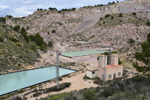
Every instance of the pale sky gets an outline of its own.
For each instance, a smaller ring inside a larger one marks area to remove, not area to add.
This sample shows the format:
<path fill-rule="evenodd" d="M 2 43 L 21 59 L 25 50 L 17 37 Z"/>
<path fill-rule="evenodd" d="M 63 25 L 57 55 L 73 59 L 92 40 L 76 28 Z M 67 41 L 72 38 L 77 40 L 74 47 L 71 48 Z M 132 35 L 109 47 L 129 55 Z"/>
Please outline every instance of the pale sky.
<path fill-rule="evenodd" d="M 74 8 L 72 7 L 79 8 L 85 6 L 91 5 L 92 7 L 92 5 L 103 4 L 108 4 L 108 2 L 119 1 L 125 1 L 123 0 L 0 0 L 0 17 L 6 16 L 7 15 L 11 15 L 15 17 L 18 17 L 27 16 L 37 10 L 37 8 L 48 9 L 50 7 L 54 7 L 58 9 L 59 10 L 65 8 Z"/>

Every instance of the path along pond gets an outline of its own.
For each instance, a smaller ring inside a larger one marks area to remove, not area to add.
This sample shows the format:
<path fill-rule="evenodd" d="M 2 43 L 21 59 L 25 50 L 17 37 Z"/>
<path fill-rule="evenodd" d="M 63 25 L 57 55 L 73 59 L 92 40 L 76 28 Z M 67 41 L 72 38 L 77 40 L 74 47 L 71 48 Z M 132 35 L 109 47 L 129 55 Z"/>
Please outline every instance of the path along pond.
<path fill-rule="evenodd" d="M 8 74 L 0 75 L 0 95 L 3 95 L 17 90 L 31 86 L 37 84 L 50 80 L 56 78 L 56 68 L 55 66 L 51 66 L 51 67 L 42 68 L 30 70 L 24 71 L 13 73 Z M 61 76 L 69 74 L 75 72 L 74 70 L 62 68 L 59 68 L 59 75 Z"/>

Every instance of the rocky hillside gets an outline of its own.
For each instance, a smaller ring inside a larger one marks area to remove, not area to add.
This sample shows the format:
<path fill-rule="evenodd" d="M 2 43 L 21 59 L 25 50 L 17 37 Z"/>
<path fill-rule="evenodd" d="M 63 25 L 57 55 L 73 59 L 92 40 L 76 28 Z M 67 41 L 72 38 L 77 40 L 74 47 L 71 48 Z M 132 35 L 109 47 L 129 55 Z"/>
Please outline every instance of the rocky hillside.
<path fill-rule="evenodd" d="M 24 32 L 22 31 L 14 31 L 14 28 L 10 27 L 9 26 L 5 24 L 0 22 L 0 74 L 9 72 L 13 70 L 14 71 L 22 69 L 25 69 L 27 66 L 32 65 L 36 62 L 39 55 L 37 51 L 37 49 L 41 49 L 40 48 L 35 42 L 31 41 L 32 40 L 27 41 L 22 33 Z M 22 28 L 21 30 L 23 30 Z"/>
<path fill-rule="evenodd" d="M 102 47 L 109 46 L 111 43 L 114 48 L 121 48 L 125 45 L 129 44 L 127 43 L 130 38 L 134 39 L 136 41 L 141 41 L 145 40 L 148 32 L 150 32 L 150 27 L 148 23 L 147 25 L 148 20 L 150 20 L 150 2 L 146 0 L 129 0 L 123 2 L 112 4 L 91 6 L 85 7 L 75 10 L 60 11 L 42 10 L 35 11 L 33 14 L 26 17 L 19 18 L 7 17 L 5 18 L 7 19 L 6 23 L 13 26 L 18 25 L 22 26 L 26 28 L 29 34 L 34 34 L 39 33 L 43 37 L 46 42 L 51 41 L 55 42 L 54 43 L 54 47 L 57 48 L 64 48 L 63 50 L 79 49 L 92 48 Z"/>

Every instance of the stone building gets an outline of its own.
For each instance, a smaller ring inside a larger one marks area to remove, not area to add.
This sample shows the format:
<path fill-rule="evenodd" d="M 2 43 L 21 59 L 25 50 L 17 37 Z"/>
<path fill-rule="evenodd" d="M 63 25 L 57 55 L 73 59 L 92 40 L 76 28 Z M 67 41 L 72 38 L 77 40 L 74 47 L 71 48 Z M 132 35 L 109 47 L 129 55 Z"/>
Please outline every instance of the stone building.
<path fill-rule="evenodd" d="M 98 67 L 94 69 L 90 68 L 92 69 L 88 68 L 87 71 L 87 76 L 91 78 L 98 77 L 102 80 L 104 81 L 111 80 L 121 77 L 122 77 L 123 70 L 123 66 L 119 65 L 118 64 L 118 54 L 111 54 L 111 62 L 108 66 L 107 63 L 107 57 L 108 56 L 104 55 L 99 56 L 99 60 Z"/>

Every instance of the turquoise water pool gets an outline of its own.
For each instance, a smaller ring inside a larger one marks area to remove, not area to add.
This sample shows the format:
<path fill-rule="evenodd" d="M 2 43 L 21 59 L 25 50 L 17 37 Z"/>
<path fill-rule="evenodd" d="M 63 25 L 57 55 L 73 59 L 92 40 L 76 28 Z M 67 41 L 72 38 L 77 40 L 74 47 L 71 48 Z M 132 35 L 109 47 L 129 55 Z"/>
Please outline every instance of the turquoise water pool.
<path fill-rule="evenodd" d="M 83 51 L 76 51 L 66 52 L 62 52 L 61 54 L 62 56 L 71 57 L 76 57 L 85 56 L 99 54 L 104 53 L 106 51 L 94 50 L 85 50 Z"/>
<path fill-rule="evenodd" d="M 0 95 L 1 95 L 11 92 L 24 88 L 30 86 L 46 81 L 47 81 L 56 77 L 56 67 L 54 66 L 50 67 L 49 67 L 37 69 L 25 71 L 13 73 L 2 75 L 0 75 Z M 61 76 L 75 72 L 74 70 L 71 70 L 63 68 L 59 68 L 60 75 L 59 73 L 60 77 Z"/>

